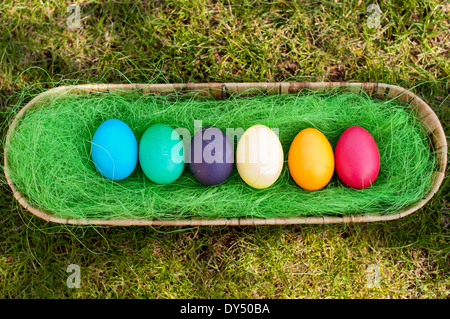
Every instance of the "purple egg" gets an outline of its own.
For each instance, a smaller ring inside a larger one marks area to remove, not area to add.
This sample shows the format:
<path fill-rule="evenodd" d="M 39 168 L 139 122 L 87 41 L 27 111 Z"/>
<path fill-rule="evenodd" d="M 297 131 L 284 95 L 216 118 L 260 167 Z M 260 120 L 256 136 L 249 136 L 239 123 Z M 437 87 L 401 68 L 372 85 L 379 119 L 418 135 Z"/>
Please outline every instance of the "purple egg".
<path fill-rule="evenodd" d="M 212 126 L 205 126 L 202 129 L 195 133 L 190 145 L 188 154 L 190 161 L 189 166 L 192 173 L 196 180 L 203 184 L 208 186 L 217 185 L 225 181 L 231 174 L 234 164 L 234 151 L 232 143 L 223 131 L 216 127 Z"/>

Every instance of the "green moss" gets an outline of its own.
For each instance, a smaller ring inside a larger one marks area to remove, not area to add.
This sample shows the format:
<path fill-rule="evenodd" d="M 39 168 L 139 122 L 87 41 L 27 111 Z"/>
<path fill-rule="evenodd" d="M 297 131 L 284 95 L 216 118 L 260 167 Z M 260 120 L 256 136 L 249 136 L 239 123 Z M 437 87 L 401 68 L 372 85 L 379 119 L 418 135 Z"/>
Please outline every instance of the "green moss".
<path fill-rule="evenodd" d="M 294 95 L 271 96 L 259 94 L 252 97 L 233 96 L 223 101 L 200 100 L 190 97 L 170 95 L 160 96 L 131 93 L 123 95 L 108 93 L 82 96 L 70 95 L 63 99 L 55 98 L 45 106 L 27 112 L 11 135 L 8 157 L 11 178 L 20 190 L 30 198 L 30 202 L 42 209 L 64 218 L 110 219 L 119 218 L 151 218 L 166 219 L 238 217 L 278 217 L 359 214 L 390 214 L 421 200 L 429 190 L 435 161 L 426 136 L 411 110 L 394 101 L 379 101 L 362 94 L 335 92 L 330 93 L 306 92 Z M 159 185 L 147 180 L 139 166 L 128 179 L 116 182 L 103 178 L 95 169 L 90 156 L 90 145 L 94 132 L 101 123 L 109 118 L 118 118 L 129 125 L 139 140 L 146 128 L 155 123 L 163 123 L 176 128 L 187 128 L 193 136 L 195 120 L 201 120 L 203 125 L 214 125 L 225 131 L 229 128 L 244 130 L 255 124 L 263 124 L 278 129 L 286 160 L 290 145 L 296 134 L 306 127 L 317 128 L 326 135 L 333 147 L 344 130 L 353 125 L 364 126 L 373 136 L 380 150 L 381 168 L 379 176 L 372 186 L 362 190 L 351 189 L 340 183 L 336 174 L 325 188 L 312 192 L 300 189 L 290 177 L 286 161 L 281 176 L 273 186 L 261 190 L 253 189 L 242 181 L 235 168 L 230 178 L 218 186 L 206 187 L 197 182 L 186 167 L 180 178 L 171 184 Z"/>

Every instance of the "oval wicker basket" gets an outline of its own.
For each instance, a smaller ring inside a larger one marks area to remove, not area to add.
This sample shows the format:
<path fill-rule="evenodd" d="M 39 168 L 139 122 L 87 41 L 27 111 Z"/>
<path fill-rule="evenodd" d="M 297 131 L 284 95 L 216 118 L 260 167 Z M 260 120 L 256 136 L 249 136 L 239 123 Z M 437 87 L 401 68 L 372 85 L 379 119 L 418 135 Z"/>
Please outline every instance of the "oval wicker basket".
<path fill-rule="evenodd" d="M 315 224 L 384 221 L 398 219 L 413 213 L 425 205 L 438 190 L 444 178 L 447 161 L 447 140 L 442 126 L 438 118 L 431 108 L 420 98 L 411 92 L 399 86 L 377 83 L 318 82 L 284 82 L 280 83 L 198 83 L 176 84 L 106 84 L 63 86 L 48 90 L 37 96 L 21 109 L 11 124 L 6 138 L 4 154 L 4 170 L 7 181 L 10 186 L 14 196 L 23 207 L 35 215 L 47 221 L 65 224 L 88 225 L 115 225 L 119 226 L 136 225 L 158 225 L 173 226 L 196 225 L 236 225 Z M 421 201 L 394 214 L 384 215 L 352 215 L 339 217 L 331 216 L 315 216 L 265 219 L 259 218 L 237 218 L 174 220 L 156 220 L 126 219 L 104 220 L 64 219 L 56 217 L 50 212 L 44 211 L 28 204 L 26 195 L 17 190 L 9 175 L 8 164 L 8 146 L 10 133 L 20 118 L 31 108 L 45 104 L 47 98 L 55 95 L 74 94 L 84 94 L 92 92 L 114 91 L 118 93 L 133 90 L 139 90 L 145 93 L 154 93 L 161 94 L 177 92 L 215 99 L 224 99 L 235 93 L 242 93 L 250 95 L 254 92 L 265 92 L 269 94 L 282 94 L 297 93 L 303 89 L 318 90 L 329 90 L 337 87 L 343 90 L 358 92 L 364 91 L 371 97 L 379 99 L 396 99 L 414 109 L 418 112 L 422 125 L 428 134 L 432 145 L 431 151 L 435 153 L 437 164 L 431 189 Z"/>

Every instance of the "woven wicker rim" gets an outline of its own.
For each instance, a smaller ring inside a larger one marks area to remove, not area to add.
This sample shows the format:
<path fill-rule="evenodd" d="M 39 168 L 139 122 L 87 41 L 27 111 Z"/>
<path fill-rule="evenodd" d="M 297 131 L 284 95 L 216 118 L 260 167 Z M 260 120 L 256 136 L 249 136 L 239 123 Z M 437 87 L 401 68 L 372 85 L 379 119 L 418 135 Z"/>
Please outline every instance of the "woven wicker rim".
<path fill-rule="evenodd" d="M 154 84 L 104 84 L 61 86 L 41 93 L 24 106 L 18 113 L 9 127 L 5 143 L 4 158 L 5 176 L 15 198 L 24 208 L 43 220 L 62 224 L 127 226 L 136 225 L 178 226 L 225 225 L 265 225 L 288 224 L 318 224 L 385 221 L 398 219 L 406 216 L 416 211 L 425 205 L 438 190 L 444 178 L 447 160 L 447 140 L 442 126 L 437 116 L 430 107 L 420 98 L 410 91 L 398 86 L 379 83 L 318 82 L 303 82 L 257 83 L 244 82 L 246 83 L 218 83 Z M 229 95 L 237 93 L 252 94 L 256 92 L 265 92 L 269 94 L 282 94 L 297 93 L 303 89 L 316 90 L 329 90 L 337 87 L 344 91 L 365 92 L 371 97 L 381 99 L 391 99 L 395 98 L 417 111 L 424 129 L 428 132 L 437 160 L 437 165 L 431 190 L 421 201 L 394 214 L 382 215 L 314 216 L 279 218 L 234 218 L 174 220 L 120 219 L 103 220 L 83 219 L 64 219 L 55 216 L 51 213 L 28 204 L 26 195 L 17 190 L 10 177 L 7 160 L 9 136 L 21 116 L 25 114 L 27 110 L 40 105 L 45 105 L 46 99 L 55 95 L 76 94 L 82 94 L 107 91 L 118 93 L 134 90 L 139 90 L 146 93 L 166 94 L 176 92 L 216 99 L 226 99 Z"/>

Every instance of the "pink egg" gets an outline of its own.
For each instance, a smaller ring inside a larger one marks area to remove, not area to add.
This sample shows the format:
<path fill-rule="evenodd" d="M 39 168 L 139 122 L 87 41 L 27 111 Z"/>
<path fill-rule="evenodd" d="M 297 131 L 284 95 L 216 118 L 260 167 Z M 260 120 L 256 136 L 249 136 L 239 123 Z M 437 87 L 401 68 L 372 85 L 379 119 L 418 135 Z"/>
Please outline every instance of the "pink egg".
<path fill-rule="evenodd" d="M 341 181 L 346 185 L 353 188 L 360 189 L 370 186 L 376 179 L 378 175 L 380 167 L 380 157 L 378 148 L 375 141 L 370 133 L 365 129 L 359 126 L 352 126 L 345 130 L 339 139 L 335 148 L 335 157 L 336 171 Z"/>

